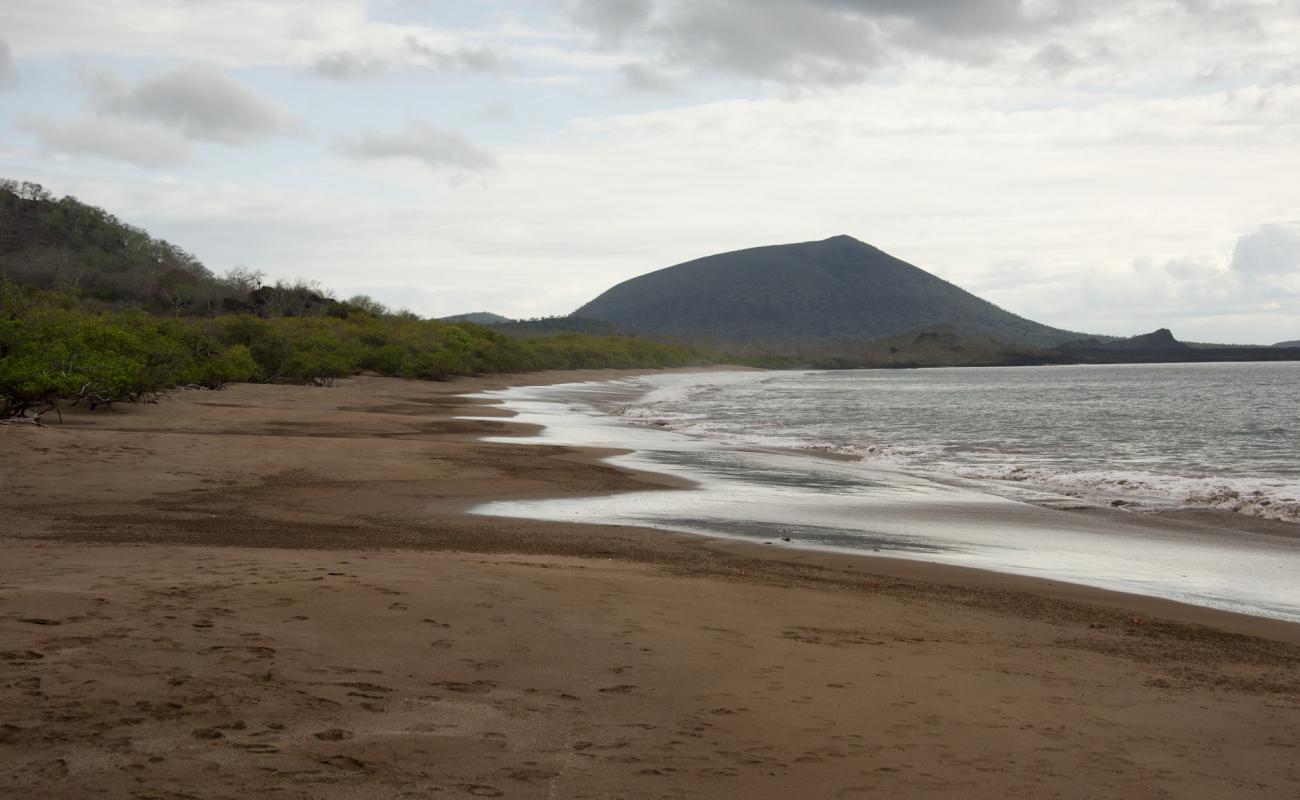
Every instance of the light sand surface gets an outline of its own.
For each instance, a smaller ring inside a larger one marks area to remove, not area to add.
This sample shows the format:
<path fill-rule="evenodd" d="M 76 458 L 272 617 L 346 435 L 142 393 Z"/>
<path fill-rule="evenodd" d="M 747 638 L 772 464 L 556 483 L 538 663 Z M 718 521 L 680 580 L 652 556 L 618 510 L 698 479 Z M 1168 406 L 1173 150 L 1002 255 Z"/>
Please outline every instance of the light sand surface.
<path fill-rule="evenodd" d="M 455 394 L 519 382 L 614 377 L 604 372 L 497 378 L 441 384 L 359 377 L 332 389 L 240 385 L 218 392 L 182 392 L 154 406 L 67 415 L 62 427 L 0 426 L 0 797 L 345 797 L 758 798 L 817 797 L 1295 797 L 1300 795 L 1300 626 L 1048 582 L 903 561 L 784 551 L 647 530 L 480 518 L 460 513 L 477 499 L 603 492 L 645 487 L 662 479 L 611 468 L 572 448 L 481 443 L 478 434 L 511 430 L 510 422 L 453 420 L 470 403 Z"/>

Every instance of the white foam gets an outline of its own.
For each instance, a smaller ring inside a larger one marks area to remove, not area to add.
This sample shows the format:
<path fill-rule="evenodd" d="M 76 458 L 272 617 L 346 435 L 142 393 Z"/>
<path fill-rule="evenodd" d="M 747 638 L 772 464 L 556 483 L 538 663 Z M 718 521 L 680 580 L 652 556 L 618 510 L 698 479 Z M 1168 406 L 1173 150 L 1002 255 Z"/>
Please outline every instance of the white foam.
<path fill-rule="evenodd" d="M 808 437 L 797 431 L 764 430 L 760 425 L 718 419 L 700 407 L 739 401 L 726 393 L 778 379 L 769 373 L 724 373 L 663 375 L 639 380 L 642 394 L 607 405 L 606 411 L 636 425 L 719 441 L 735 446 L 813 451 L 856 457 L 874 466 L 932 476 L 991 482 L 993 492 L 1007 485 L 1066 495 L 1100 505 L 1122 505 L 1139 511 L 1175 508 L 1210 508 L 1300 524 L 1300 481 L 1260 476 L 1186 476 L 1128 469 L 1077 469 L 1067 463 L 1055 465 L 1002 463 L 995 454 L 958 453 L 937 445 L 890 442 L 847 442 Z M 791 373 L 783 373 L 778 377 L 789 380 Z"/>

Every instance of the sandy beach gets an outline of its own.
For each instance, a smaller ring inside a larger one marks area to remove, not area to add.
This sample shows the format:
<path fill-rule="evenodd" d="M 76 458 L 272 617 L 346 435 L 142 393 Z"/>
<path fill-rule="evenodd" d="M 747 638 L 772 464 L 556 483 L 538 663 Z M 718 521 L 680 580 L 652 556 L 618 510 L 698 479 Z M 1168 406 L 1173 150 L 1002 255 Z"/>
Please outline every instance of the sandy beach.
<path fill-rule="evenodd" d="M 0 426 L 0 796 L 34 798 L 417 798 L 1296 797 L 1300 790 L 1300 625 L 1045 581 L 907 561 L 784 550 L 642 529 L 498 519 L 463 514 L 472 504 L 500 498 L 581 496 L 654 486 L 688 492 L 677 482 L 601 464 L 599 450 L 481 442 L 482 435 L 527 432 L 500 411 L 461 396 L 501 386 L 617 377 L 605 371 L 511 376 L 433 383 L 362 377 L 328 388 L 252 385 L 176 393 L 153 405 L 65 412 L 62 424 Z"/>

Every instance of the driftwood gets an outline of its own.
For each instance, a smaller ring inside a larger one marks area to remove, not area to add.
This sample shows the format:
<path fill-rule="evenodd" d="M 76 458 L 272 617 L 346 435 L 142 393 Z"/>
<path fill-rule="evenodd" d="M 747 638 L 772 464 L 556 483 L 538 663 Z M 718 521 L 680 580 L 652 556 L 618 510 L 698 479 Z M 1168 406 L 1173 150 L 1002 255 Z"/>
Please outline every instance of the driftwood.
<path fill-rule="evenodd" d="M 0 424 L 33 424 L 39 427 L 43 427 L 42 417 L 47 413 L 54 412 L 62 424 L 63 419 L 57 402 L 45 402 L 15 406 L 0 402 Z"/>

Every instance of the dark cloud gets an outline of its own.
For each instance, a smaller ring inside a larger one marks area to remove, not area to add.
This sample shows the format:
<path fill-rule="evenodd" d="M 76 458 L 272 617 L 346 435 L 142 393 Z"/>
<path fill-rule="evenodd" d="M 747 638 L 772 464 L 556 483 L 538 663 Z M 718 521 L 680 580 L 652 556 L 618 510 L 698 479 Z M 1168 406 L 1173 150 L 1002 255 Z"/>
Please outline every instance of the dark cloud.
<path fill-rule="evenodd" d="M 438 74 L 488 73 L 498 74 L 515 70 L 515 63 L 500 51 L 487 47 L 462 47 L 449 50 L 440 50 L 429 45 L 414 36 L 407 36 L 399 51 L 382 55 L 372 55 L 349 51 L 338 51 L 322 55 L 313 62 L 312 69 L 317 75 L 334 80 L 353 80 L 370 79 L 407 71 Z"/>
<path fill-rule="evenodd" d="M 867 18 L 900 21 L 914 26 L 930 35 L 950 38 L 1001 37 L 1032 32 L 1073 20 L 1079 15 L 1083 4 L 1077 0 L 1058 0 L 1054 2 L 1033 2 L 1029 0 L 806 0 L 814 5 L 838 9 Z"/>
<path fill-rule="evenodd" d="M 873 21 L 807 0 L 760 0 L 751 6 L 731 0 L 699 0 L 676 8 L 673 14 L 657 22 L 652 34 L 660 41 L 665 62 L 791 84 L 838 85 L 857 82 L 882 61 L 884 53 L 878 30 Z"/>
<path fill-rule="evenodd" d="M 1035 2 L 1031 0 L 606 0 L 582 0 L 573 6 L 573 20 L 592 31 L 602 43 L 633 42 L 650 50 L 653 59 L 667 68 L 731 74 L 795 85 L 842 85 L 861 81 L 899 50 L 922 51 L 941 58 L 964 61 L 990 60 L 1004 42 L 1034 35 L 1079 19 L 1085 6 L 1078 0 Z"/>
<path fill-rule="evenodd" d="M 1071 49 L 1059 43 L 1053 43 L 1039 49 L 1032 58 L 1032 63 L 1053 77 L 1061 77 L 1086 65 L 1085 61 Z"/>
<path fill-rule="evenodd" d="M 18 72 L 13 60 L 10 46 L 6 40 L 0 38 L 0 90 L 10 89 L 16 87 L 19 81 Z"/>
<path fill-rule="evenodd" d="M 1289 275 L 1300 275 L 1300 224 L 1275 223 L 1262 226 L 1255 231 L 1240 237 L 1234 250 L 1231 265 L 1234 271 L 1248 278 Z"/>
<path fill-rule="evenodd" d="M 188 139 L 217 142 L 231 146 L 301 132 L 301 123 L 291 114 L 246 88 L 216 69 L 204 65 L 174 69 L 129 85 L 114 75 L 105 73 L 90 76 L 92 103 L 101 114 L 127 119 L 156 123 L 175 130 Z"/>
<path fill-rule="evenodd" d="M 182 165 L 192 160 L 192 154 L 185 140 L 173 133 L 148 125 L 97 115 L 88 115 L 69 121 L 61 121 L 45 116 L 31 116 L 19 122 L 19 129 L 35 136 L 46 150 L 61 155 L 87 155 L 123 161 L 147 168 L 162 168 Z"/>
<path fill-rule="evenodd" d="M 337 51 L 319 56 L 313 63 L 311 69 L 319 76 L 333 80 L 344 81 L 368 79 L 380 76 L 388 72 L 392 66 L 387 61 L 371 58 L 349 51 Z"/>
<path fill-rule="evenodd" d="M 644 64 L 634 63 L 628 63 L 620 66 L 619 71 L 622 77 L 624 86 L 628 91 L 647 94 L 676 94 L 682 91 L 676 81 L 651 67 Z"/>
<path fill-rule="evenodd" d="M 602 43 L 609 45 L 617 45 L 629 34 L 641 29 L 648 21 L 654 6 L 653 0 L 575 0 L 572 9 L 572 17 L 578 24 L 595 32 Z"/>
<path fill-rule="evenodd" d="M 460 47 L 447 52 L 433 48 L 411 35 L 405 41 L 406 47 L 430 69 L 440 72 L 477 72 L 502 73 L 514 67 L 510 59 L 498 51 L 487 47 Z"/>
<path fill-rule="evenodd" d="M 362 160 L 403 159 L 416 160 L 436 169 L 449 169 L 476 172 L 488 171 L 496 166 L 495 156 L 489 151 L 475 144 L 461 134 L 441 129 L 421 120 L 410 120 L 404 129 L 399 131 L 365 131 L 355 136 L 340 136 L 335 139 L 332 149 L 344 156 Z"/>

